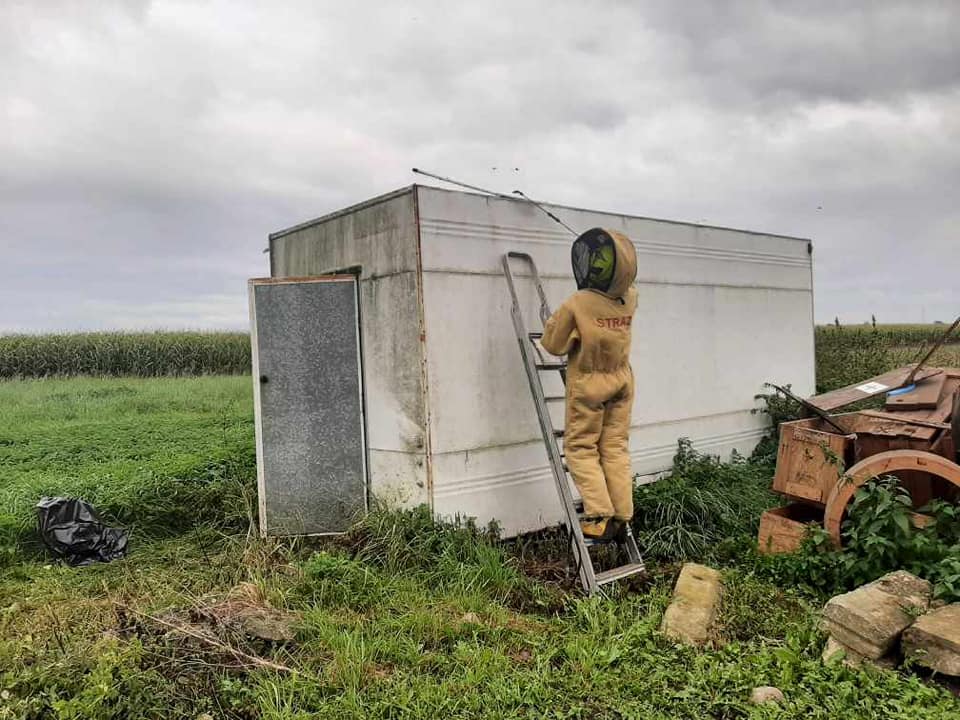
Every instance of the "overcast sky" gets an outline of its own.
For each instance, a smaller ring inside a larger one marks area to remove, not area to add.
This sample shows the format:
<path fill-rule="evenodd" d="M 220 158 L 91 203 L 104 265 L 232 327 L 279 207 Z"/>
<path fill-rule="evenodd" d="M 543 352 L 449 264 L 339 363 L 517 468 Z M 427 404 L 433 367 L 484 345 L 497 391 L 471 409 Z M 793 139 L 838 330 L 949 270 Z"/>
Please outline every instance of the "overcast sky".
<path fill-rule="evenodd" d="M 116 328 L 245 328 L 245 279 L 269 274 L 263 249 L 269 232 L 413 182 L 409 167 L 418 166 L 508 192 L 516 187 L 550 202 L 811 237 L 814 241 L 817 320 L 948 321 L 960 311 L 960 2 L 884 1 L 600 2 L 253 2 L 0 0 L 0 332 Z"/>

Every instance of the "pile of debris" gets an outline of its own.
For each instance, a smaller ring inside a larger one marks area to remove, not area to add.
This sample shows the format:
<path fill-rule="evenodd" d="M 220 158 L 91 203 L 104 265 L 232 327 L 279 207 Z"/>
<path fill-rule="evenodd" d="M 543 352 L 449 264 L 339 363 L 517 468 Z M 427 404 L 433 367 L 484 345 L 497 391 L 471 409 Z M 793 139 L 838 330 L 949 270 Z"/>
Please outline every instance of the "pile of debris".
<path fill-rule="evenodd" d="M 893 474 L 910 493 L 916 510 L 936 499 L 960 501 L 960 368 L 924 367 L 924 363 L 960 323 L 960 317 L 916 366 L 899 368 L 863 382 L 806 399 L 799 398 L 783 387 L 772 386 L 797 401 L 809 417 L 781 425 L 773 490 L 788 499 L 790 504 L 765 512 L 760 522 L 759 545 L 762 553 L 792 552 L 800 546 L 811 523 L 822 524 L 838 547 L 841 543 L 841 526 L 847 507 L 859 487 L 874 477 Z M 837 413 L 843 407 L 885 394 L 884 409 Z M 915 514 L 915 523 L 920 526 L 928 519 Z"/>
<path fill-rule="evenodd" d="M 903 661 L 926 668 L 942 675 L 960 676 L 960 603 L 938 605 L 931 601 L 931 584 L 905 571 L 896 571 L 852 591 L 832 598 L 824 607 L 821 623 L 823 630 L 830 635 L 822 657 L 827 661 L 841 653 L 844 663 L 856 667 L 865 663 L 892 670 Z"/>

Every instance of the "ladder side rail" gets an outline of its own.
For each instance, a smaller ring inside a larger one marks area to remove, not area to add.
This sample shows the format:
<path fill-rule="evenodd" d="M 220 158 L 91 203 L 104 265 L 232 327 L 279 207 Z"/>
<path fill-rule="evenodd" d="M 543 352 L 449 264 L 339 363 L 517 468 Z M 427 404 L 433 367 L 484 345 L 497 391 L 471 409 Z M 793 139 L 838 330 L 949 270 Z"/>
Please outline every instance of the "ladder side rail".
<path fill-rule="evenodd" d="M 547 449 L 549 462 L 567 522 L 573 552 L 578 559 L 579 573 L 582 585 L 592 595 L 598 587 L 590 556 L 583 537 L 563 463 L 554 434 L 554 430 L 531 348 L 509 262 L 509 258 L 519 256 L 527 260 L 535 270 L 535 265 L 529 255 L 522 253 L 509 253 L 502 258 L 504 271 L 511 294 L 511 315 L 532 394 L 543 439 Z"/>

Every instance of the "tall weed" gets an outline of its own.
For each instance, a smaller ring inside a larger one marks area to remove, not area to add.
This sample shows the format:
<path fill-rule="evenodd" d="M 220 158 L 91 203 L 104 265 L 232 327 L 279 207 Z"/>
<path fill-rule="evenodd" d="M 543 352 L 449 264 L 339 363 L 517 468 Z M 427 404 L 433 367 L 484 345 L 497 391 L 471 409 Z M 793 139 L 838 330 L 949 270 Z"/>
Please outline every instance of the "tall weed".
<path fill-rule="evenodd" d="M 645 555 L 662 560 L 704 559 L 723 539 L 756 533 L 760 514 L 766 509 L 778 504 L 778 498 L 769 491 L 770 469 L 765 465 L 749 461 L 735 454 L 727 464 L 715 457 L 697 452 L 687 438 L 679 440 L 671 475 L 655 483 L 638 486 L 634 493 L 634 529 Z"/>

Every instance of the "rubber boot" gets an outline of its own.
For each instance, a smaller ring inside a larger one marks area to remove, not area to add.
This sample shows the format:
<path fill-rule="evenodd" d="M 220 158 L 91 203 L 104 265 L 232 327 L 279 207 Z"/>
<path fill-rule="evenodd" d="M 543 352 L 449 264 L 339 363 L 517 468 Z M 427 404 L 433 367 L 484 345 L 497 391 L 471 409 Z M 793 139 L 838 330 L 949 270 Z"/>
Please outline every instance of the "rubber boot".
<path fill-rule="evenodd" d="M 597 540 L 603 539 L 608 530 L 610 523 L 608 518 L 599 518 L 595 519 L 581 519 L 580 525 L 583 536 L 586 538 Z"/>

